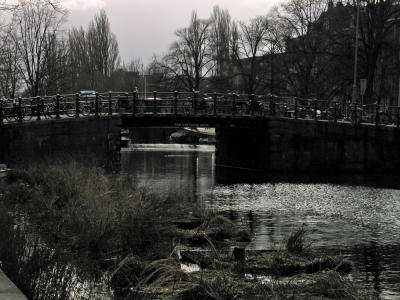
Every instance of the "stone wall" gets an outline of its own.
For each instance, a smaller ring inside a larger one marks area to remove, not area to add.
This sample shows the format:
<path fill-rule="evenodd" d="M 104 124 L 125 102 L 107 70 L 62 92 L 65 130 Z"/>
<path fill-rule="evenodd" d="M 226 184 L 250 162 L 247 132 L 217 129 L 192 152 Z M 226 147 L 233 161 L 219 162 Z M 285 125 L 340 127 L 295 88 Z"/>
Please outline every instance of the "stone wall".
<path fill-rule="evenodd" d="M 33 161 L 45 160 L 63 158 L 71 158 L 80 161 L 94 163 L 105 168 L 109 171 L 116 171 L 120 169 L 120 126 L 121 122 L 119 118 L 103 118 L 99 119 L 91 118 L 82 118 L 78 119 L 43 120 L 18 124 L 4 124 L 0 126 L 0 162 L 5 163 L 11 166 L 18 164 L 28 164 Z"/>
<path fill-rule="evenodd" d="M 400 130 L 394 127 L 376 127 L 372 125 L 363 125 L 355 126 L 351 124 L 308 120 L 266 119 L 241 127 L 217 127 L 217 147 L 216 161 L 217 165 L 268 171 L 289 172 L 300 172 L 369 173 L 400 173 Z"/>

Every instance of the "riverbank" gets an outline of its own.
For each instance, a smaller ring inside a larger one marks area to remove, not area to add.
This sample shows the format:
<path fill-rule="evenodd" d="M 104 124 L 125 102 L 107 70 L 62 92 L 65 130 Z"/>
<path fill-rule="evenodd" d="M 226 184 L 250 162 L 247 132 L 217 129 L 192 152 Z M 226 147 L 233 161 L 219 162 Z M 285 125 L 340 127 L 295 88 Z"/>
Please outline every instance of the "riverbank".
<path fill-rule="evenodd" d="M 329 299 L 345 298 L 354 299 L 356 293 L 347 274 L 351 271 L 351 264 L 342 257 L 321 257 L 308 251 L 303 233 L 286 245 L 298 245 L 293 248 L 289 246 L 270 253 L 246 252 L 245 247 L 251 238 L 249 234 L 226 218 L 204 210 L 172 194 L 162 198 L 151 194 L 128 176 L 108 176 L 100 169 L 81 166 L 74 162 L 60 163 L 32 166 L 27 169 L 14 170 L 7 178 L 7 184 L 1 200 L 4 205 L 2 217 L 3 239 L 11 247 L 0 251 L 2 265 L 5 271 L 30 299 L 67 299 L 84 293 L 85 288 L 79 292 L 70 290 L 76 288 L 76 276 L 81 277 L 83 282 L 101 282 L 109 287 L 108 298 L 129 297 L 171 299 L 188 297 L 200 299 L 213 299 L 220 297 L 235 297 L 241 299 L 252 293 L 254 297 L 278 297 L 291 293 L 300 297 L 315 295 Z"/>

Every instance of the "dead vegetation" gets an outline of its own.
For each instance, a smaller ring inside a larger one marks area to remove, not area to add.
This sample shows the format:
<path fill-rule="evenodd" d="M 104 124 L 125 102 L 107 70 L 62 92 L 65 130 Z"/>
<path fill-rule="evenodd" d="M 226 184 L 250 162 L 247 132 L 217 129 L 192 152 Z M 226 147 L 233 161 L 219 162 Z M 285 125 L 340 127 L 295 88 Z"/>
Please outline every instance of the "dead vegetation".
<path fill-rule="evenodd" d="M 251 235 L 227 218 L 199 208 L 169 196 L 162 199 L 134 186 L 130 178 L 107 176 L 98 169 L 83 168 L 74 163 L 49 165 L 45 170 L 39 166 L 33 166 L 29 169 L 13 172 L 9 178 L 2 200 L 7 208 L 22 212 L 47 243 L 71 257 L 79 258 L 77 266 L 89 268 L 100 274 L 110 274 L 110 284 L 117 299 L 327 299 L 356 299 L 356 292 L 348 275 L 353 269 L 352 263 L 340 256 L 318 256 L 312 252 L 311 245 L 307 240 L 307 230 L 303 227 L 293 231 L 286 241 L 284 249 L 273 251 L 253 251 L 244 249 L 251 240 Z M 186 263 L 198 267 L 193 270 L 184 267 Z M 69 260 L 64 266 L 71 265 Z"/>
<path fill-rule="evenodd" d="M 181 241 L 187 244 L 177 246 L 168 258 L 152 261 L 145 264 L 140 263 L 133 257 L 125 259 L 115 271 L 113 275 L 113 281 L 116 286 L 125 286 L 119 290 L 124 299 L 287 299 L 358 299 L 356 290 L 348 275 L 353 269 L 353 264 L 341 256 L 329 256 L 319 257 L 312 253 L 308 246 L 305 228 L 301 228 L 290 236 L 286 245 L 287 249 L 276 251 L 244 251 L 246 242 L 242 238 L 243 232 L 228 219 L 214 215 L 205 220 L 197 227 L 185 230 L 181 228 Z M 205 247 L 196 250 L 190 247 L 194 243 Z M 242 260 L 237 253 L 246 253 Z M 192 270 L 185 265 L 198 267 Z"/>

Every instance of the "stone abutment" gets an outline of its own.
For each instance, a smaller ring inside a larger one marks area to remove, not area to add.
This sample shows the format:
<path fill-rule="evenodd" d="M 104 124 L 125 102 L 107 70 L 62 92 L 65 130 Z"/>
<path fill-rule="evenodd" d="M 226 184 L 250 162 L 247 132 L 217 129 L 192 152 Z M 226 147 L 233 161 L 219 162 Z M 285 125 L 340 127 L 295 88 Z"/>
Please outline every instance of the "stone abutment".
<path fill-rule="evenodd" d="M 0 128 L 0 162 L 5 163 L 12 167 L 18 164 L 28 164 L 32 162 L 41 160 L 48 161 L 52 159 L 73 159 L 78 161 L 94 163 L 99 166 L 103 167 L 109 172 L 120 170 L 120 137 L 121 121 L 119 117 L 108 117 L 99 119 L 93 118 L 65 119 L 55 120 L 45 120 L 15 124 L 3 124 Z"/>
<path fill-rule="evenodd" d="M 216 165 L 266 171 L 291 173 L 295 172 L 304 173 L 316 172 L 337 173 L 369 173 L 400 174 L 400 130 L 394 127 L 380 127 L 372 125 L 362 125 L 356 126 L 346 123 L 336 123 L 324 121 L 277 119 L 263 119 L 244 126 L 221 126 L 216 128 L 217 139 L 216 152 Z"/>

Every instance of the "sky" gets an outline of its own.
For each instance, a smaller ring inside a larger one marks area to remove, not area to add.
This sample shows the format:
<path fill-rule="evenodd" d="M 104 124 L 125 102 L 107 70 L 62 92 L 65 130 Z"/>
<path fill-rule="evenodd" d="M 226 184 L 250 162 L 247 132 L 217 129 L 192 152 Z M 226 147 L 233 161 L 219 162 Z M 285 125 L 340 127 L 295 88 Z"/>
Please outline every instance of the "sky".
<path fill-rule="evenodd" d="M 211 14 L 214 5 L 218 5 L 224 9 L 228 9 L 233 20 L 246 21 L 258 15 L 267 15 L 271 8 L 283 0 L 62 0 L 63 6 L 69 10 L 67 28 L 83 26 L 85 28 L 99 10 L 104 8 L 109 19 L 112 32 L 116 35 L 122 60 L 126 63 L 135 58 L 140 58 L 146 66 L 154 54 L 161 56 L 167 52 L 170 45 L 175 40 L 174 33 L 177 29 L 187 27 L 193 10 L 196 10 L 200 18 L 208 18 Z"/>

